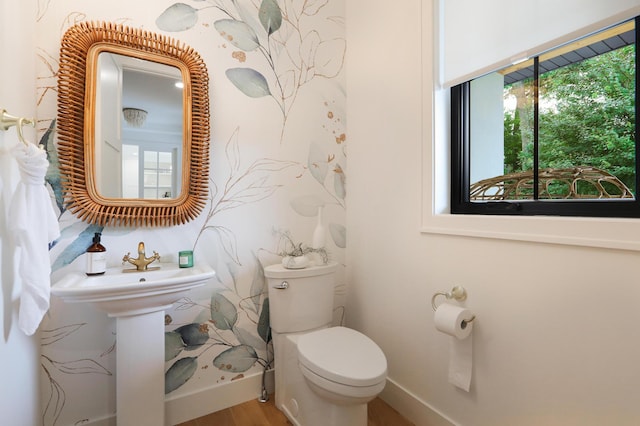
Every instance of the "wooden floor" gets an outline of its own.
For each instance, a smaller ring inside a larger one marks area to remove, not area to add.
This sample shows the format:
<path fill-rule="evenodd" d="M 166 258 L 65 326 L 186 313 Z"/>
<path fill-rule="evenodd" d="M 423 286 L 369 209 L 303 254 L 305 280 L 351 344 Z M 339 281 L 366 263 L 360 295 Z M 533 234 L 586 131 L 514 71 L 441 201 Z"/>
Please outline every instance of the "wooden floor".
<path fill-rule="evenodd" d="M 182 423 L 177 426 L 284 426 L 291 425 L 286 416 L 275 407 L 274 401 L 275 397 L 271 395 L 270 400 L 264 404 L 254 400 L 195 419 Z M 411 426 L 414 425 L 403 417 L 395 410 L 379 398 L 376 398 L 368 404 L 368 426 Z"/>

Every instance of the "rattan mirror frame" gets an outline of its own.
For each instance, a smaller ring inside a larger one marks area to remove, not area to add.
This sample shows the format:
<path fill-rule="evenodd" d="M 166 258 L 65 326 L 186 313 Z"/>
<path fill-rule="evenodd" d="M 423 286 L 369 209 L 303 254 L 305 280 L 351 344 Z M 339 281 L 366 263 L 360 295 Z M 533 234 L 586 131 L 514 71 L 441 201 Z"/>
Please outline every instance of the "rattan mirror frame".
<path fill-rule="evenodd" d="M 57 117 L 58 151 L 61 178 L 66 208 L 85 222 L 106 226 L 169 226 L 183 224 L 197 217 L 207 203 L 209 174 L 209 79 L 206 65 L 197 52 L 188 46 L 171 38 L 146 31 L 106 22 L 84 22 L 67 29 L 61 41 L 58 83 L 58 110 Z M 97 55 L 103 51 L 109 51 L 176 66 L 182 71 L 184 82 L 184 115 L 183 146 L 184 150 L 182 180 L 186 188 L 177 199 L 160 200 L 105 198 L 100 195 L 95 186 L 94 146 L 95 110 L 93 103 L 96 86 L 94 78 Z"/>

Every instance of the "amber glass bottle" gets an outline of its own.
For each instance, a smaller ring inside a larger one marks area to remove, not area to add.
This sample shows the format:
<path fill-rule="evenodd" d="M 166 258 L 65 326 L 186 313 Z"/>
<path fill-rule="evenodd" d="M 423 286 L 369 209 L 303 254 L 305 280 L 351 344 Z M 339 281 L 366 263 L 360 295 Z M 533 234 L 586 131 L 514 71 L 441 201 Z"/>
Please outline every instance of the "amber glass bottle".
<path fill-rule="evenodd" d="M 93 244 L 87 249 L 86 258 L 87 258 L 86 265 L 86 274 L 89 276 L 105 274 L 106 268 L 106 248 L 101 243 L 101 233 L 95 233 L 93 240 Z"/>

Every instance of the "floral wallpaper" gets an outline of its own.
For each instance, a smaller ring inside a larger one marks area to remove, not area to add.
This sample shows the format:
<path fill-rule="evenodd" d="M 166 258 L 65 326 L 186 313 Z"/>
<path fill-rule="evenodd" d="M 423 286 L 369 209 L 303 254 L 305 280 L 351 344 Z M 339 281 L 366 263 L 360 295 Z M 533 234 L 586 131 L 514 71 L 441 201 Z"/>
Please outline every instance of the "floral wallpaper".
<path fill-rule="evenodd" d="M 87 2 L 79 0 L 39 0 L 36 38 L 38 65 L 36 88 L 40 140 L 48 152 L 51 165 L 46 179 L 59 214 L 61 236 L 50 248 L 53 281 L 72 270 L 84 269 L 84 254 L 95 232 L 102 232 L 102 241 L 107 249 L 108 266 L 120 266 L 122 255 L 135 249 L 139 240 L 162 255 L 162 260 L 176 262 L 178 250 L 194 249 L 195 262 L 208 262 L 217 272 L 210 285 L 191 291 L 190 296 L 177 302 L 165 315 L 165 396 L 186 395 L 215 387 L 224 393 L 224 386 L 274 365 L 268 320 L 269 314 L 263 267 L 280 261 L 284 234 L 299 242 L 310 243 L 319 206 L 323 207 L 324 224 L 327 229 L 326 248 L 332 260 L 344 265 L 346 190 L 347 179 L 344 68 L 345 53 L 344 0 L 216 0 Z M 211 176 L 209 201 L 200 217 L 185 225 L 167 228 L 104 228 L 83 223 L 66 210 L 62 200 L 56 148 L 56 96 L 59 42 L 66 29 L 81 21 L 110 21 L 168 35 L 192 46 L 204 59 L 210 72 L 211 126 Z M 49 313 L 42 325 L 42 416 L 44 425 L 77 425 L 115 415 L 115 320 L 87 305 L 65 303 L 53 297 Z M 340 270 L 336 292 L 336 322 L 340 321 L 346 291 Z"/>

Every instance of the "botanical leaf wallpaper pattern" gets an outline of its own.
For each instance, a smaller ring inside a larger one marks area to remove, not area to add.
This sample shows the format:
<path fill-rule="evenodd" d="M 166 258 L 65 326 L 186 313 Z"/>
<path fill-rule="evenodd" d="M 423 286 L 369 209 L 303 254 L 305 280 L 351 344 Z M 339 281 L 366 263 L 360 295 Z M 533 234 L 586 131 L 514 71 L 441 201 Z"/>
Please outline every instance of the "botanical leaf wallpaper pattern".
<path fill-rule="evenodd" d="M 258 98 L 271 95 L 266 78 L 261 74 L 253 69 L 249 68 L 233 68 L 226 71 L 226 75 L 233 84 L 246 95 L 253 98 Z"/>
<path fill-rule="evenodd" d="M 211 283 L 175 303 L 165 316 L 165 394 L 172 397 L 219 387 L 221 392 L 235 380 L 260 373 L 273 364 L 268 300 L 263 267 L 279 261 L 280 233 L 285 232 L 309 244 L 319 206 L 323 206 L 330 258 L 343 265 L 346 236 L 345 221 L 347 179 L 344 69 L 344 0 L 184 0 L 87 2 L 80 0 L 38 0 L 37 31 L 38 78 L 37 82 L 39 133 L 50 162 L 46 181 L 59 216 L 61 236 L 50 249 L 53 281 L 70 270 L 84 269 L 84 253 L 96 231 L 101 233 L 113 266 L 140 241 L 170 261 L 180 249 L 193 249 L 196 262 L 207 262 L 217 271 Z M 87 20 L 115 22 L 168 35 L 189 44 L 205 59 L 210 73 L 212 117 L 210 190 L 208 203 L 200 217 L 185 225 L 161 229 L 100 227 L 80 222 L 64 207 L 56 147 L 56 83 L 59 40 L 69 26 Z M 88 306 L 67 304 L 54 298 L 42 328 L 43 425 L 81 424 L 115 414 L 115 321 Z M 336 312 L 342 311 L 344 284 L 338 283 Z"/>
<path fill-rule="evenodd" d="M 255 64 L 255 68 L 241 67 L 226 69 L 226 76 L 240 91 L 251 98 L 272 97 L 282 112 L 282 139 L 288 118 L 301 89 L 316 77 L 335 78 L 343 68 L 346 49 L 346 43 L 343 37 L 324 40 L 320 32 L 315 29 L 303 30 L 306 18 L 316 15 L 330 1 L 326 0 L 312 1 L 282 1 L 282 6 L 275 0 L 262 0 L 259 4 L 256 18 L 254 2 L 231 1 L 205 1 L 209 6 L 196 8 L 183 3 L 176 3 L 167 8 L 155 21 L 159 29 L 172 32 L 186 31 L 197 24 L 199 15 L 205 13 L 211 7 L 220 10 L 226 17 L 214 21 L 214 27 L 224 39 L 243 52 L 240 58 L 245 58 L 247 52 L 259 51 L 263 59 Z"/>
<path fill-rule="evenodd" d="M 46 355 L 46 348 L 59 342 L 63 342 L 65 338 L 72 335 L 87 324 L 85 323 L 67 325 L 56 329 L 41 329 L 41 344 L 43 348 L 41 359 L 41 368 L 49 384 L 49 397 L 45 402 L 43 409 L 43 424 L 56 424 L 57 421 L 66 403 L 64 388 L 61 383 L 65 375 L 92 374 L 107 375 L 111 377 L 112 373 L 98 362 L 92 359 L 81 359 L 55 360 Z"/>

